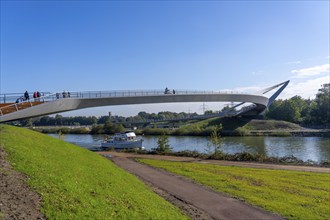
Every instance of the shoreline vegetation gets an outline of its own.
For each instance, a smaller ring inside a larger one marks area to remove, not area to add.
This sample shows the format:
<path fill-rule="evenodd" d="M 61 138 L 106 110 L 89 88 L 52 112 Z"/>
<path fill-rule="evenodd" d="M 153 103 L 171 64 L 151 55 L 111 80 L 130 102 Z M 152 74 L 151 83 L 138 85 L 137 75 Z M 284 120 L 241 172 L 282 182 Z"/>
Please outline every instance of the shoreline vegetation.
<path fill-rule="evenodd" d="M 142 154 L 153 155 L 164 155 L 169 156 L 188 157 L 213 160 L 238 161 L 236 162 L 253 162 L 269 164 L 295 165 L 300 166 L 307 166 L 326 167 L 330 167 L 330 161 L 326 161 L 316 162 L 312 160 L 303 161 L 292 155 L 288 156 L 280 157 L 269 157 L 262 154 L 253 154 L 246 152 L 237 153 L 233 154 L 222 153 L 220 149 L 214 152 L 205 153 L 201 153 L 197 151 L 189 151 L 189 150 L 174 152 L 170 151 L 166 152 L 162 152 L 155 150 L 150 151 L 144 150 L 124 150 L 119 152 L 130 153 Z"/>
<path fill-rule="evenodd" d="M 164 135 L 162 134 L 177 136 L 210 136 L 213 130 L 220 126 L 220 136 L 276 136 L 280 137 L 291 136 L 313 136 L 330 137 L 330 129 L 315 129 L 305 128 L 293 123 L 284 121 L 255 119 L 237 118 L 213 118 L 193 123 L 188 123 L 179 127 L 158 127 L 155 124 L 153 127 L 139 128 L 134 130 L 136 134 L 141 135 Z M 105 125 L 81 126 L 49 126 L 31 127 L 31 129 L 44 133 L 76 134 L 111 134 L 124 131 L 126 129 L 118 125 L 113 124 L 109 125 L 103 124 Z M 109 129 L 105 128 L 106 126 L 110 127 Z"/>

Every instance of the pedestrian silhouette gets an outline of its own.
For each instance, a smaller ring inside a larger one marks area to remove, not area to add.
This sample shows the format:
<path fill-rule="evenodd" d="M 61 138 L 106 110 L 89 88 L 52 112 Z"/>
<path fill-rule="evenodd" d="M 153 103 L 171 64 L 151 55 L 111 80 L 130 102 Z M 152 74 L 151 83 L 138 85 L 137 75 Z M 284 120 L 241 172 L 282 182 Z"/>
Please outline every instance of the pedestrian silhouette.
<path fill-rule="evenodd" d="M 24 96 L 25 100 L 29 100 L 29 93 L 26 91 L 24 94 Z"/>

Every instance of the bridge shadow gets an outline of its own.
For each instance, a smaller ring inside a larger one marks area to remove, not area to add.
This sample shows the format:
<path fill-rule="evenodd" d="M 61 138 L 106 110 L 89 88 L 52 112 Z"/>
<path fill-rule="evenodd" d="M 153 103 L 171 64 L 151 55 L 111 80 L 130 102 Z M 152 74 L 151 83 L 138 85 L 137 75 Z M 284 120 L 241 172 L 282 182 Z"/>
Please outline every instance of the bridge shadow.
<path fill-rule="evenodd" d="M 238 128 L 242 127 L 249 123 L 251 120 L 256 119 L 258 118 L 254 117 L 225 117 L 223 118 L 218 118 L 214 120 L 210 121 L 209 125 L 211 126 L 222 125 L 222 130 L 225 131 L 233 131 Z"/>

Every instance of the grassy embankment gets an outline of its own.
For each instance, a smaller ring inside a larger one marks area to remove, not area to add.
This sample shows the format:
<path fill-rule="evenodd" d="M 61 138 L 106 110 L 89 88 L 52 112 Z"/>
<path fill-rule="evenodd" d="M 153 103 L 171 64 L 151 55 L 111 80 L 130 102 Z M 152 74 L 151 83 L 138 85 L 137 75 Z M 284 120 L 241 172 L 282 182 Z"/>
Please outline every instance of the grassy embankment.
<path fill-rule="evenodd" d="M 154 193 L 136 178 L 117 167 L 110 161 L 94 153 L 79 147 L 45 135 L 25 129 L 18 128 L 4 125 L 0 125 L 1 145 L 9 155 L 8 158 L 14 169 L 29 176 L 28 184 L 42 196 L 42 211 L 48 219 L 171 219 L 187 219 L 178 209 Z"/>
<path fill-rule="evenodd" d="M 243 199 L 247 202 L 283 216 L 290 219 L 330 219 L 330 173 L 317 173 L 279 170 L 259 169 L 203 164 L 194 163 L 165 161 L 145 159 L 138 159 L 142 162 L 155 167 L 161 168 L 174 173 L 190 178 L 203 185 L 210 187 L 216 191 L 223 192 L 231 196 Z"/>

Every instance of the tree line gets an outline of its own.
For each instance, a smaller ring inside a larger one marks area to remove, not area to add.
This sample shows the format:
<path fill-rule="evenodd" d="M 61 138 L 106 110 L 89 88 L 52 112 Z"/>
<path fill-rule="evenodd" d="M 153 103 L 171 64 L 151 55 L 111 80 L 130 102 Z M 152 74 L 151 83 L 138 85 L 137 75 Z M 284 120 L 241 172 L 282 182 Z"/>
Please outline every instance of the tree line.
<path fill-rule="evenodd" d="M 102 124 L 103 125 L 107 123 L 109 124 L 109 119 L 112 123 L 121 124 L 125 124 L 130 125 L 131 122 L 137 123 L 141 122 L 141 123 L 150 121 L 151 120 L 164 120 L 177 119 L 195 116 L 199 114 L 195 113 L 188 113 L 182 112 L 178 113 L 166 111 L 157 113 L 147 113 L 143 111 L 138 113 L 138 115 L 134 116 L 125 117 L 121 116 L 102 116 L 98 117 L 92 116 L 83 116 L 65 117 L 59 114 L 55 115 L 55 117 L 45 116 L 24 120 L 20 120 L 19 123 L 23 126 L 82 126 L 86 126 L 98 124 Z"/>
<path fill-rule="evenodd" d="M 304 99 L 299 96 L 295 96 L 289 99 L 285 100 L 275 100 L 272 104 L 267 111 L 265 116 L 269 119 L 282 120 L 303 125 L 308 126 L 330 126 L 330 84 L 324 84 L 318 91 L 315 99 Z"/>

